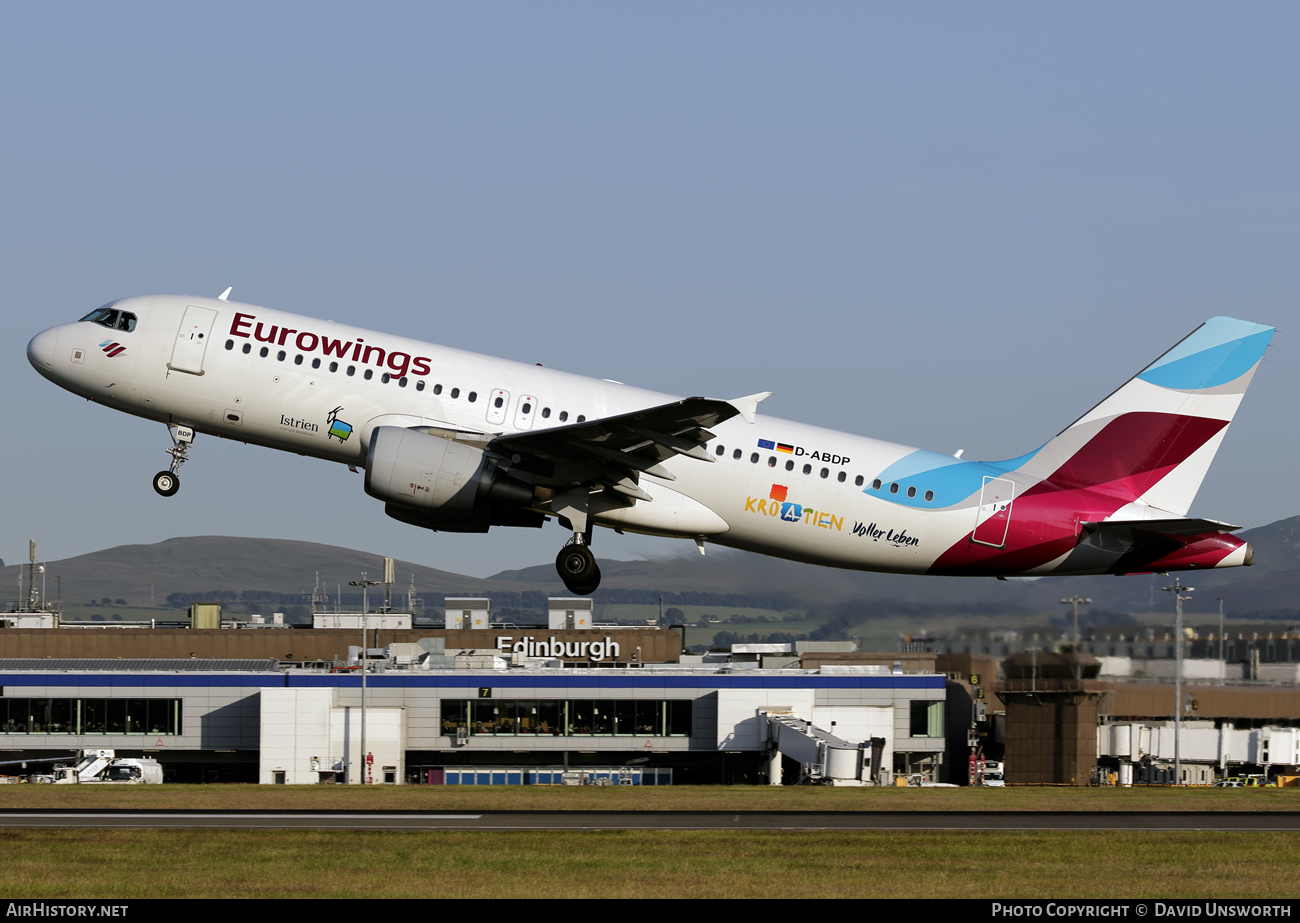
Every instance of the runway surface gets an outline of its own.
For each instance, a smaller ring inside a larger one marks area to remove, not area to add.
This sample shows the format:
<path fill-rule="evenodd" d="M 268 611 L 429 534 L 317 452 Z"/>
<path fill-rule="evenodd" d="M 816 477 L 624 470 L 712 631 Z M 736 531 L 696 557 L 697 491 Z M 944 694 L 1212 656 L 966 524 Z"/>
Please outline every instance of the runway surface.
<path fill-rule="evenodd" d="M 295 829 L 420 831 L 639 830 L 791 830 L 820 831 L 867 830 L 924 830 L 981 831 L 1009 830 L 1268 831 L 1300 831 L 1300 812 L 675 812 L 535 811 L 466 813 L 325 811 L 113 811 L 28 809 L 0 811 L 0 827 L 84 828 Z"/>

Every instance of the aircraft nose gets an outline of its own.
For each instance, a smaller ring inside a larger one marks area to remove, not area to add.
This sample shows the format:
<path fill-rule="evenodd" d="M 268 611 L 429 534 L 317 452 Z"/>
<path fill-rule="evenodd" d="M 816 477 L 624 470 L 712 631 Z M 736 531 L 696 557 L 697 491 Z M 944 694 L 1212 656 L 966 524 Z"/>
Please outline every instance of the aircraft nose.
<path fill-rule="evenodd" d="M 39 372 L 46 374 L 53 369 L 53 362 L 58 342 L 59 332 L 58 327 L 45 330 L 32 338 L 27 347 L 27 357 L 32 366 Z"/>

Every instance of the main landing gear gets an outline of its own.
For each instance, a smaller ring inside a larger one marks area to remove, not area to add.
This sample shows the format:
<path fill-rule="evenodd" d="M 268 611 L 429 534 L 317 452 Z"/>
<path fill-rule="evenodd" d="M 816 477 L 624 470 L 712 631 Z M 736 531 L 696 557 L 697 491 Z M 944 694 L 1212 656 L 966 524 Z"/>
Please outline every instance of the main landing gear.
<path fill-rule="evenodd" d="M 552 502 L 552 510 L 566 527 L 573 529 L 573 537 L 560 551 L 556 559 L 557 572 L 569 591 L 578 596 L 588 596 L 598 588 L 601 578 L 600 570 L 590 549 L 591 529 L 588 518 L 588 503 L 590 494 L 588 488 L 580 488 L 555 497 Z"/>
<path fill-rule="evenodd" d="M 593 554 L 585 542 L 586 535 L 579 533 L 574 536 L 573 541 L 562 548 L 556 558 L 556 568 L 568 590 L 578 596 L 587 596 L 594 592 L 600 584 L 601 574 Z"/>
<path fill-rule="evenodd" d="M 188 460 L 187 455 L 188 448 L 194 442 L 194 430 L 186 426 L 169 426 L 168 431 L 173 443 L 173 447 L 165 451 L 173 457 L 169 470 L 158 472 L 153 478 L 153 489 L 162 496 L 171 497 L 178 492 L 180 485 L 178 473 L 181 466 Z"/>

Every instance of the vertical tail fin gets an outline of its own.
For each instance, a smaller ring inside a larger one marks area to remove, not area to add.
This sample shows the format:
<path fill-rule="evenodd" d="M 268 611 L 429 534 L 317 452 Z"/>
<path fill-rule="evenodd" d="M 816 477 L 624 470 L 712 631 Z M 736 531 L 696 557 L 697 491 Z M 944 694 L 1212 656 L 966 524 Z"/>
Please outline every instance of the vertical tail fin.
<path fill-rule="evenodd" d="M 1027 474 L 1045 479 L 1039 489 L 1090 490 L 1110 495 L 1125 504 L 1137 501 L 1179 517 L 1186 514 L 1276 328 L 1221 316 L 1208 320 L 1045 445 L 1022 470 Z"/>

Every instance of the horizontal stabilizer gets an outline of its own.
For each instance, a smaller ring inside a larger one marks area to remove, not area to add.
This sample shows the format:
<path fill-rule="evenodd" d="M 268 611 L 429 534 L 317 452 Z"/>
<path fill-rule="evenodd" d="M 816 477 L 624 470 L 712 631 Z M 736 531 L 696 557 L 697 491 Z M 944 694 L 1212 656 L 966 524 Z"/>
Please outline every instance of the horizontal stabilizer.
<path fill-rule="evenodd" d="M 1206 519 L 1180 519 L 1083 522 L 1080 526 L 1090 531 L 1112 536 L 1126 541 L 1139 542 L 1152 536 L 1201 536 L 1211 533 L 1225 533 L 1237 530 L 1241 527 Z"/>

